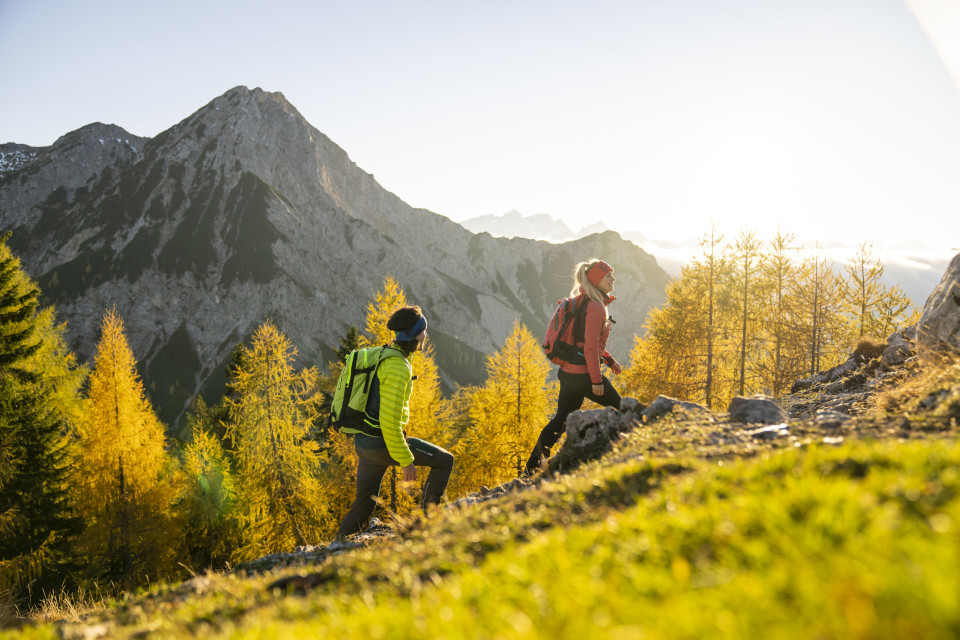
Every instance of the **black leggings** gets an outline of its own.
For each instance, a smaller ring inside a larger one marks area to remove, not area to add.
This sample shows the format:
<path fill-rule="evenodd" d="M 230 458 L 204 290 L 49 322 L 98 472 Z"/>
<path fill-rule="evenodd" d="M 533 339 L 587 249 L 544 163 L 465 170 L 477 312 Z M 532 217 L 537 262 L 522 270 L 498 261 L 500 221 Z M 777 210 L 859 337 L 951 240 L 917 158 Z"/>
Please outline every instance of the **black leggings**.
<path fill-rule="evenodd" d="M 585 399 L 589 398 L 598 404 L 615 408 L 619 410 L 621 397 L 606 377 L 601 378 L 605 393 L 601 396 L 595 396 L 592 391 L 592 383 L 588 374 L 572 374 L 561 370 L 557 373 L 560 384 L 557 413 L 543 429 L 526 464 L 524 475 L 532 475 L 541 465 L 544 459 L 549 457 L 551 449 L 563 434 L 566 420 L 569 414 L 580 409 Z"/>
<path fill-rule="evenodd" d="M 357 483 L 356 499 L 342 521 L 337 534 L 338 538 L 359 532 L 369 519 L 376 507 L 376 500 L 384 474 L 389 466 L 399 466 L 397 462 L 390 456 L 386 447 L 364 448 L 355 443 L 355 449 L 358 456 Z M 440 504 L 452 470 L 454 459 L 452 455 L 444 449 L 424 440 L 411 437 L 405 439 L 414 457 L 414 464 L 421 467 L 425 466 L 431 468 L 424 487 L 421 505 L 425 511 L 430 504 Z"/>

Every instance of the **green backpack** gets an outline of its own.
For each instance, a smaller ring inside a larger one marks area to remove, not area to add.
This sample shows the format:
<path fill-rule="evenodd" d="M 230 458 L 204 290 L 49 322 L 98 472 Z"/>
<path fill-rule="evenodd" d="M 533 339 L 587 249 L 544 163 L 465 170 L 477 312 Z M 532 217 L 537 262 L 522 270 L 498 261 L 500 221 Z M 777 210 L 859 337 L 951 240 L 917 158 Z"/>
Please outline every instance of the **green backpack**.
<path fill-rule="evenodd" d="M 366 409 L 376 372 L 381 361 L 388 357 L 403 357 L 399 351 L 386 345 L 354 350 L 346 357 L 344 365 L 338 380 L 331 407 L 331 422 L 338 429 L 346 428 L 377 437 L 381 436 L 380 430 L 365 423 Z"/>

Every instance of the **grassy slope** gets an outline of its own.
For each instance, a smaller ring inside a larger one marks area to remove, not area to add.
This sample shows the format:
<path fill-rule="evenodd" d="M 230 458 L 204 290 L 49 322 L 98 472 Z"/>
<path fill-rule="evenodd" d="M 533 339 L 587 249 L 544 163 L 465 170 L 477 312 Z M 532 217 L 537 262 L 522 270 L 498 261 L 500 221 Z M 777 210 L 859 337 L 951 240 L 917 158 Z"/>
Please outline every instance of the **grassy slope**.
<path fill-rule="evenodd" d="M 399 536 L 368 547 L 328 556 L 318 563 L 254 576 L 209 575 L 99 608 L 77 624 L 38 624 L 0 637 L 210 637 L 314 637 L 695 638 L 726 637 L 827 638 L 956 638 L 960 634 L 960 442 L 950 421 L 924 420 L 923 431 L 899 438 L 870 438 L 882 425 L 865 423 L 855 430 L 866 438 L 829 445 L 810 435 L 743 450 L 709 451 L 698 445 L 699 426 L 672 420 L 638 429 L 601 461 L 514 494 L 410 524 Z"/>

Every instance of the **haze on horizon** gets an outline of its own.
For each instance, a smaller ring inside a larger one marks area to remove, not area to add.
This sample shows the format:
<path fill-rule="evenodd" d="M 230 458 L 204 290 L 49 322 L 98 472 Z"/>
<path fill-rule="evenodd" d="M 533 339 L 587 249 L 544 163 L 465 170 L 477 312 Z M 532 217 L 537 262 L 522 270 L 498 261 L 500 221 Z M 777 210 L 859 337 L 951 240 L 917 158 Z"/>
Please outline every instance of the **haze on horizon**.
<path fill-rule="evenodd" d="M 95 121 L 116 124 L 139 136 L 155 136 L 237 84 L 282 92 L 303 115 L 402 200 L 457 220 L 515 210 L 527 215 L 546 213 L 576 229 L 601 219 L 614 230 L 642 230 L 648 237 L 683 239 L 703 234 L 712 219 L 729 232 L 752 227 L 765 234 L 778 225 L 805 238 L 854 244 L 867 240 L 882 248 L 927 247 L 945 252 L 960 245 L 960 56 L 960 0 L 795 0 L 773 3 L 756 0 L 598 1 L 447 3 L 436 0 L 407 3 L 361 0 L 349 3 L 286 0 L 143 3 L 3 0 L 0 4 L 0 83 L 7 99 L 0 101 L 0 141 L 47 146 L 63 134 Z"/>

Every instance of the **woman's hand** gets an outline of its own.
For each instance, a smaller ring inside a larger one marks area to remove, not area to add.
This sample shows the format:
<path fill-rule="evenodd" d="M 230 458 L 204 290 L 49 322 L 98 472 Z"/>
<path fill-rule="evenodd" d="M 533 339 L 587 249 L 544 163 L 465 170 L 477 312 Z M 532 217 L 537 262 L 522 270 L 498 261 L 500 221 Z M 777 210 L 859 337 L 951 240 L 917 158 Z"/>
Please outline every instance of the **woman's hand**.
<path fill-rule="evenodd" d="M 603 384 L 592 384 L 592 392 L 594 396 L 601 397 L 604 395 L 604 388 Z"/>
<path fill-rule="evenodd" d="M 603 357 L 603 361 L 615 376 L 621 374 L 621 367 L 617 361 L 611 356 L 608 355 Z"/>

